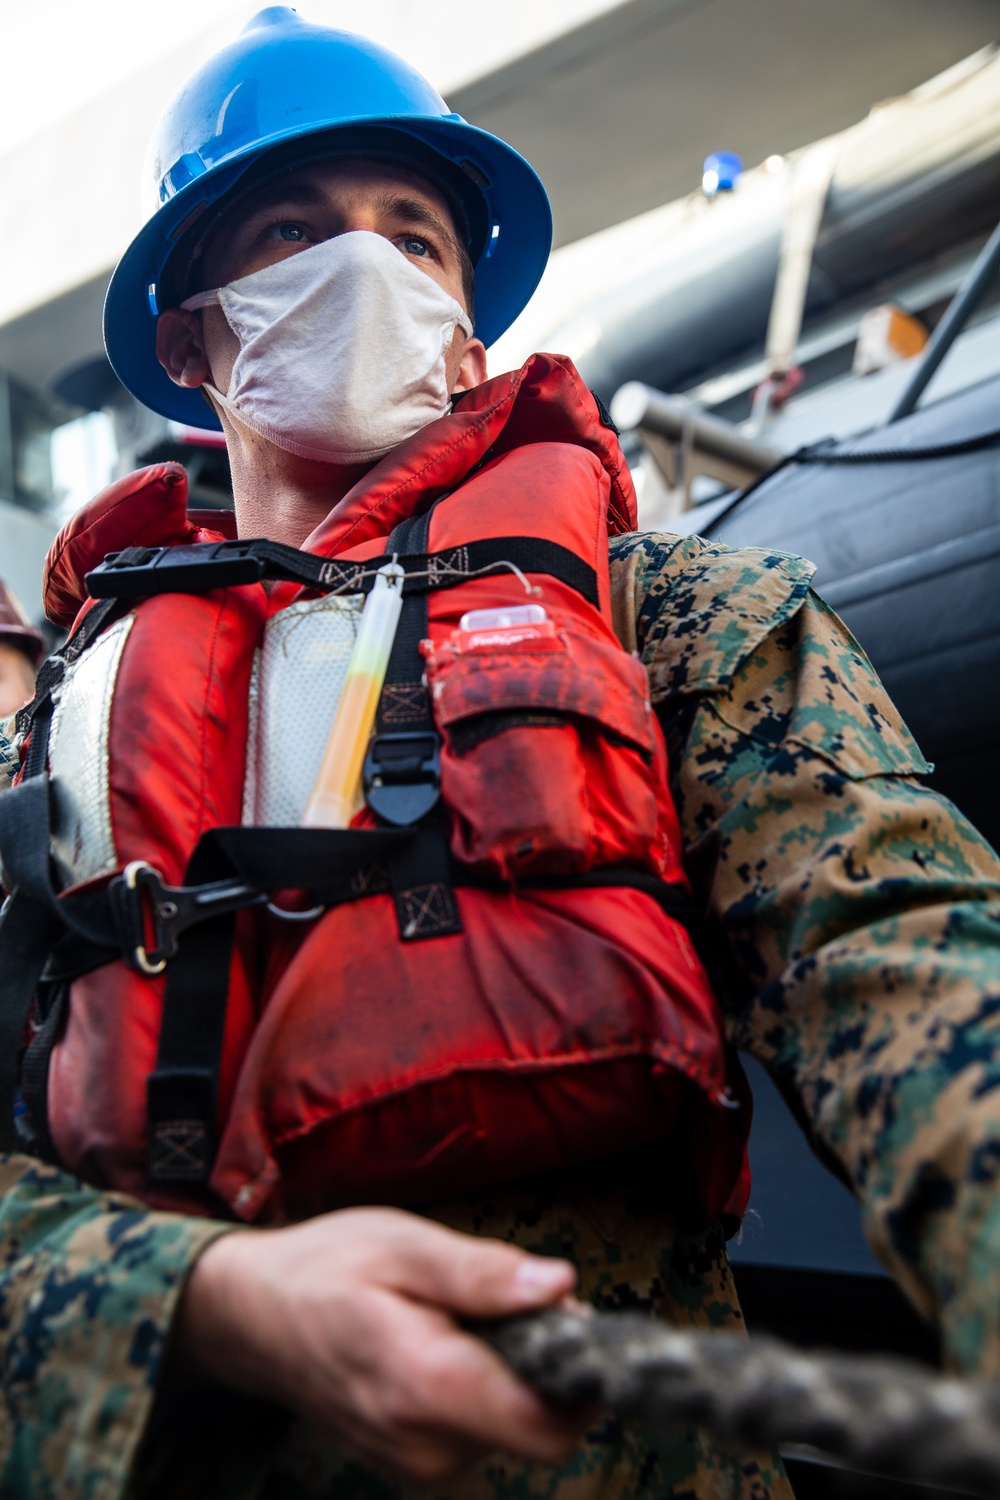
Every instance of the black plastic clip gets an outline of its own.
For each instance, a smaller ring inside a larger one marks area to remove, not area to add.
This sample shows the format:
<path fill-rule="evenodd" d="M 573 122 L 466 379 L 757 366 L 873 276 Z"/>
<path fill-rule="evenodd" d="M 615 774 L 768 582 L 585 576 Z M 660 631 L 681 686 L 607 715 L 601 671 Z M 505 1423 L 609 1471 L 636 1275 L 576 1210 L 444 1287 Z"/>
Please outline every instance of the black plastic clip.
<path fill-rule="evenodd" d="M 180 934 L 195 924 L 245 908 L 266 904 L 268 894 L 241 882 L 229 880 L 198 886 L 176 888 L 165 885 L 158 871 L 146 862 L 134 861 L 110 883 L 108 893 L 125 960 L 129 967 L 151 978 L 161 973 L 177 953 Z"/>
<path fill-rule="evenodd" d="M 265 564 L 250 541 L 231 540 L 215 543 L 128 549 L 110 554 L 84 577 L 90 595 L 97 598 L 147 596 L 168 592 L 206 592 L 219 588 L 258 582 L 265 575 Z"/>
<path fill-rule="evenodd" d="M 441 794 L 440 755 L 440 738 L 434 730 L 378 734 L 374 737 L 367 752 L 363 768 L 363 780 L 366 803 L 378 816 L 391 825 L 405 827 L 416 823 L 437 804 Z"/>

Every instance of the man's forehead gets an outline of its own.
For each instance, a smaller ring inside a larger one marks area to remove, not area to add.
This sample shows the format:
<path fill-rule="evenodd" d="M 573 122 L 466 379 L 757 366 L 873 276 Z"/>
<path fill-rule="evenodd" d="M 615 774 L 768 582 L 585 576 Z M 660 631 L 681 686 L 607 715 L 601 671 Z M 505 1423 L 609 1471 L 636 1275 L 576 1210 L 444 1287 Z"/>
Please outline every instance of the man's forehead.
<path fill-rule="evenodd" d="M 448 243 L 457 266 L 463 265 L 463 244 L 448 197 L 429 178 L 407 164 L 360 153 L 353 155 L 333 153 L 329 156 L 317 154 L 303 162 L 290 161 L 268 172 L 266 159 L 259 163 L 218 209 L 189 254 L 176 301 L 205 288 L 247 274 L 248 237 L 256 237 L 266 214 L 273 213 L 293 219 L 311 210 L 334 219 L 321 225 L 320 234 L 339 233 L 336 219 L 342 214 L 346 221 L 358 206 L 399 223 L 391 232 L 422 229 Z M 472 298 L 468 287 L 463 292 L 467 302 Z M 390 233 L 387 222 L 380 227 Z"/>
<path fill-rule="evenodd" d="M 332 157 L 287 169 L 279 176 L 248 190 L 231 211 L 234 216 L 244 218 L 272 206 L 286 203 L 319 206 L 342 193 L 353 196 L 359 193 L 376 197 L 384 208 L 395 206 L 405 209 L 408 202 L 419 202 L 437 214 L 452 234 L 456 232 L 453 215 L 447 199 L 439 189 L 419 172 L 404 165 L 361 157 Z"/>

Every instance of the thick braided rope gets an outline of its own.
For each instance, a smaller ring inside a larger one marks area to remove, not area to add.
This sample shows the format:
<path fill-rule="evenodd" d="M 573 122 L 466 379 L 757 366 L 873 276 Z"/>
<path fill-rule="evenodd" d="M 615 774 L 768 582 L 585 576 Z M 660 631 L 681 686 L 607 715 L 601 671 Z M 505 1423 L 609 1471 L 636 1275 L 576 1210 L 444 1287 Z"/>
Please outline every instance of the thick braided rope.
<path fill-rule="evenodd" d="M 806 1353 L 771 1340 L 721 1334 L 676 1332 L 638 1314 L 583 1314 L 553 1310 L 478 1330 L 520 1375 L 556 1404 L 596 1403 L 654 1429 L 680 1423 L 700 1426 L 718 1440 L 753 1447 L 804 1443 L 865 1472 L 950 1486 L 988 1500 L 1000 1495 L 1000 1386 L 941 1377 L 907 1362 L 826 1352 Z"/>

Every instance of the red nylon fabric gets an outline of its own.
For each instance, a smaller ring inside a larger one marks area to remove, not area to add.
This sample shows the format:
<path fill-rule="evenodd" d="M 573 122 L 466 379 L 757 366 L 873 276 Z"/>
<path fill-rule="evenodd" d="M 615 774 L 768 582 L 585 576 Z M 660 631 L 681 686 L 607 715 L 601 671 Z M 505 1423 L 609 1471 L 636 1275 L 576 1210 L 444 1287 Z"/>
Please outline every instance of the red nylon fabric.
<path fill-rule="evenodd" d="M 525 602 L 525 580 L 509 572 L 430 594 L 428 677 L 444 742 L 441 771 L 453 853 L 470 865 L 514 879 L 508 892 L 461 887 L 463 934 L 401 944 L 392 899 L 378 895 L 330 911 L 304 933 L 255 917 L 242 920 L 231 971 L 213 1194 L 235 1215 L 274 1223 L 352 1201 L 410 1202 L 525 1173 L 569 1165 L 662 1137 L 681 1212 L 697 1219 L 744 1207 L 747 1109 L 733 1110 L 725 1089 L 734 1080 L 711 987 L 684 931 L 644 893 L 618 887 L 569 891 L 518 888 L 517 878 L 625 862 L 683 886 L 678 823 L 667 788 L 665 745 L 646 698 L 644 670 L 619 648 L 610 625 L 607 534 L 635 526 L 634 494 L 618 444 L 567 359 L 544 355 L 464 396 L 453 414 L 429 426 L 378 464 L 331 512 L 306 545 L 323 556 L 378 556 L 394 524 L 435 504 L 428 545 L 436 552 L 480 537 L 529 536 L 560 542 L 597 571 L 599 608 L 545 574 L 527 579 L 556 627 L 556 647 L 543 667 L 510 650 L 463 660 L 450 636 L 465 610 Z M 121 864 L 142 857 L 175 882 L 205 828 L 239 821 L 246 755 L 249 667 L 266 618 L 305 592 L 283 584 L 141 601 L 115 684 L 111 726 L 111 815 Z M 154 1065 L 163 987 L 115 964 L 73 984 L 66 1034 L 52 1055 L 49 1128 L 65 1163 L 86 1176 L 166 1202 L 145 1180 L 145 1080 Z M 81 576 L 109 550 L 216 538 L 187 519 L 182 471 L 165 464 L 112 486 L 58 536 L 47 569 L 47 609 L 61 619 L 85 597 Z M 563 717 L 509 728 L 463 751 L 456 730 L 494 708 Z"/>
<path fill-rule="evenodd" d="M 84 579 L 87 572 L 101 562 L 106 554 L 130 546 L 165 546 L 219 540 L 230 533 L 231 513 L 220 512 L 218 529 L 194 523 L 187 510 L 187 476 L 182 464 L 167 462 L 132 473 L 113 483 L 65 524 L 53 542 L 46 557 L 43 576 L 43 599 L 46 616 L 55 624 L 68 630 L 88 600 Z M 199 523 L 207 513 L 197 512 Z"/>
<path fill-rule="evenodd" d="M 109 771 L 112 830 L 121 867 L 138 858 L 153 865 L 168 884 L 180 884 L 191 852 L 207 828 L 240 822 L 247 739 L 247 700 L 253 650 L 267 612 L 265 591 L 257 586 L 216 592 L 207 596 L 163 595 L 148 599 L 136 610 L 115 683 L 111 709 Z M 82 1175 L 138 1192 L 144 1184 L 145 1076 L 154 1068 L 164 979 L 146 980 L 117 962 L 74 982 L 65 1037 L 52 1053 L 49 1088 L 50 1131 L 63 1159 Z M 220 1087 L 220 1112 L 227 1112 L 241 1058 L 256 1019 L 252 926 L 244 921 L 243 940 L 235 946 L 230 971 L 226 1042 Z"/>

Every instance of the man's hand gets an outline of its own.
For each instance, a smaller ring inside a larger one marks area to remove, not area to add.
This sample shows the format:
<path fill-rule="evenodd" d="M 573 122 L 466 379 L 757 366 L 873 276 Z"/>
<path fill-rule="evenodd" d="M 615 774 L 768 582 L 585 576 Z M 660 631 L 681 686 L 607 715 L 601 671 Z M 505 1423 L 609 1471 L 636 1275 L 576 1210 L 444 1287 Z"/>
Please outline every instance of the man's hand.
<path fill-rule="evenodd" d="M 217 1381 L 280 1402 L 326 1433 L 343 1453 L 414 1483 L 445 1483 L 485 1453 L 498 1450 L 547 1464 L 566 1458 L 579 1438 L 581 1425 L 553 1412 L 480 1341 L 458 1328 L 455 1316 L 490 1318 L 548 1306 L 571 1293 L 576 1270 L 566 1261 L 531 1256 L 501 1242 L 471 1238 L 394 1209 L 360 1209 L 336 1212 L 291 1228 L 231 1233 L 209 1244 L 190 1273 L 175 1327 L 173 1352 L 180 1365 Z"/>

